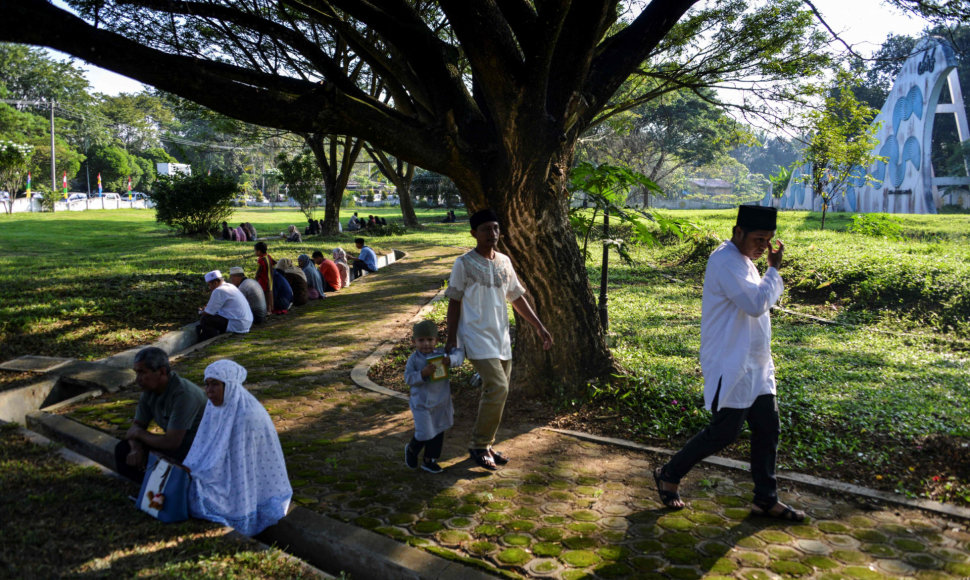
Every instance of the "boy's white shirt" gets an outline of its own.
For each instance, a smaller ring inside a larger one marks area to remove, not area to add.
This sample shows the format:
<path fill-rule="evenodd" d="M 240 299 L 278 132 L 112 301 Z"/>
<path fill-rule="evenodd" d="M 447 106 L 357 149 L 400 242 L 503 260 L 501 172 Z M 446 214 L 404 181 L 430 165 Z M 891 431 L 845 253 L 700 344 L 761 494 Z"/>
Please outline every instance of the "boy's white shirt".
<path fill-rule="evenodd" d="M 457 330 L 458 344 L 464 348 L 465 356 L 471 360 L 495 359 L 510 360 L 512 355 L 507 307 L 507 302 L 512 302 L 524 295 L 526 291 L 519 281 L 508 256 L 496 251 L 494 259 L 489 260 L 473 250 L 457 258 L 454 265 L 445 294 L 448 298 L 461 301 L 461 313 Z"/>

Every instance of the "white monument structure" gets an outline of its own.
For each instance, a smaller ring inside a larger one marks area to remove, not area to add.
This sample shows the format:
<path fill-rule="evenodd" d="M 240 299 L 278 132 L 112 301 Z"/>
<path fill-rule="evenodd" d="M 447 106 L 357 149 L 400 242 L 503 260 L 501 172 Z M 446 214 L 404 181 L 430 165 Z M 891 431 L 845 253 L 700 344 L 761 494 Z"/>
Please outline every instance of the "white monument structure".
<path fill-rule="evenodd" d="M 970 138 L 966 113 L 956 68 L 956 56 L 948 41 L 936 37 L 923 39 L 904 64 L 888 97 L 874 123 L 881 123 L 874 153 L 883 158 L 867 168 L 868 175 L 874 179 L 867 183 L 861 166 L 843 194 L 832 197 L 829 211 L 934 214 L 943 204 L 939 187 L 970 185 L 966 169 L 961 176 L 935 176 L 931 160 L 933 126 L 937 114 L 955 114 L 958 136 L 961 143 Z M 778 200 L 765 199 L 765 205 L 774 205 L 780 208 L 821 211 L 822 198 L 814 193 L 805 178 L 811 171 L 810 165 L 796 169 L 784 194 Z M 940 96 L 945 87 L 949 90 L 950 103 L 939 104 Z"/>

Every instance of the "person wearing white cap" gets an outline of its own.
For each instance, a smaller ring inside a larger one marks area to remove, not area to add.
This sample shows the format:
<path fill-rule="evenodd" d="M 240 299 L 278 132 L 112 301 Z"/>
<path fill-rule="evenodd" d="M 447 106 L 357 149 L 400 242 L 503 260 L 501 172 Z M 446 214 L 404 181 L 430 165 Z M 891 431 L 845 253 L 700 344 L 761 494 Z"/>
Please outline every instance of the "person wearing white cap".
<path fill-rule="evenodd" d="M 183 463 L 191 472 L 191 483 L 189 489 L 189 512 L 192 516 L 231 526 L 241 533 L 252 536 L 276 523 L 286 515 L 292 496 L 292 488 L 289 482 L 284 458 L 276 429 L 266 409 L 243 385 L 247 375 L 245 368 L 231 360 L 219 360 L 206 367 L 204 374 L 204 390 L 208 400 L 193 444 Z"/>
<path fill-rule="evenodd" d="M 254 323 L 262 323 L 266 320 L 267 312 L 265 295 L 259 283 L 252 279 L 245 276 L 244 269 L 238 266 L 230 267 L 230 282 L 239 289 L 241 293 L 245 296 L 250 306 Z"/>
<path fill-rule="evenodd" d="M 207 305 L 199 311 L 200 321 L 197 327 L 197 332 L 200 340 L 205 340 L 226 332 L 239 333 L 246 333 L 250 330 L 253 320 L 253 313 L 245 296 L 234 285 L 225 283 L 220 270 L 214 270 L 205 274 L 205 280 L 211 295 Z"/>

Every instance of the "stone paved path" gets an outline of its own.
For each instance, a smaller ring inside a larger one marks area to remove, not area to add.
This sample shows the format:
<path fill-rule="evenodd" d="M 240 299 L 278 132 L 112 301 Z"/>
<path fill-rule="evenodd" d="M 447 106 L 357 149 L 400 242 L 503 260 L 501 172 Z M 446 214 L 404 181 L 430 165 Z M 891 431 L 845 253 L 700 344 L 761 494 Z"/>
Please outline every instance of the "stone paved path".
<path fill-rule="evenodd" d="M 349 380 L 350 368 L 385 339 L 404 337 L 409 319 L 442 285 L 458 248 L 410 248 L 408 259 L 317 305 L 278 320 L 242 338 L 230 339 L 178 362 L 177 371 L 198 382 L 205 364 L 230 355 L 250 370 L 248 384 L 267 407 L 278 426 L 298 504 L 452 558 L 461 559 L 500 575 L 560 578 L 667 578 L 730 577 L 881 578 L 885 577 L 970 578 L 970 532 L 965 521 L 950 520 L 922 512 L 865 504 L 854 497 L 825 497 L 805 489 L 782 489 L 782 498 L 811 514 L 810 523 L 787 525 L 750 516 L 751 485 L 744 473 L 711 468 L 697 468 L 682 488 L 690 508 L 679 512 L 667 511 L 658 503 L 650 471 L 663 460 L 659 457 L 578 440 L 506 417 L 498 447 L 512 456 L 514 461 L 496 473 L 485 472 L 467 459 L 466 444 L 472 417 L 460 416 L 446 438 L 441 476 L 410 470 L 403 465 L 403 446 L 410 439 L 412 426 L 406 403 L 354 387 Z M 119 434 L 132 412 L 137 392 L 127 392 L 71 409 L 72 416 Z M 476 397 L 476 391 L 458 389 L 454 397 Z"/>

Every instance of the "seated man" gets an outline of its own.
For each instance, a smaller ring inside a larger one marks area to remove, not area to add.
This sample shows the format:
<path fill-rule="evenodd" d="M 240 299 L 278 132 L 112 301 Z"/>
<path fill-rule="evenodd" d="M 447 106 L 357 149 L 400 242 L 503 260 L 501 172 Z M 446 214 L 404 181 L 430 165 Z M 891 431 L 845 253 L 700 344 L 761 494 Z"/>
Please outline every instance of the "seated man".
<path fill-rule="evenodd" d="M 355 244 L 359 251 L 358 257 L 353 260 L 352 270 L 354 279 L 361 277 L 364 271 L 372 272 L 376 272 L 377 268 L 376 258 L 376 254 L 370 247 L 366 246 L 364 238 L 355 238 Z"/>
<path fill-rule="evenodd" d="M 347 231 L 355 231 L 360 230 L 361 226 L 357 216 L 356 211 L 348 222 Z"/>
<path fill-rule="evenodd" d="M 326 258 L 321 251 L 314 251 L 312 255 L 312 259 L 317 266 L 323 279 L 325 291 L 332 292 L 338 291 L 343 286 L 339 269 L 335 262 Z"/>
<path fill-rule="evenodd" d="M 253 317 L 253 323 L 261 323 L 265 321 L 267 314 L 265 294 L 258 282 L 245 276 L 243 268 L 238 266 L 230 268 L 230 282 L 237 287 L 244 296 L 249 304 Z"/>
<path fill-rule="evenodd" d="M 211 295 L 208 303 L 200 312 L 200 321 L 197 327 L 197 332 L 200 340 L 205 340 L 226 332 L 241 333 L 249 333 L 253 320 L 253 313 L 245 296 L 234 285 L 225 283 L 220 270 L 214 270 L 204 276 Z"/>
<path fill-rule="evenodd" d="M 201 388 L 173 372 L 170 367 L 168 356 L 161 348 L 147 346 L 136 354 L 133 365 L 137 383 L 142 390 L 136 411 L 133 424 L 115 448 L 115 468 L 118 473 L 138 483 L 142 481 L 149 451 L 154 451 L 180 462 L 185 458 L 189 451 L 202 418 L 207 398 Z M 153 420 L 165 433 L 160 435 L 148 432 L 148 428 Z"/>

